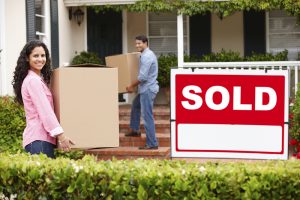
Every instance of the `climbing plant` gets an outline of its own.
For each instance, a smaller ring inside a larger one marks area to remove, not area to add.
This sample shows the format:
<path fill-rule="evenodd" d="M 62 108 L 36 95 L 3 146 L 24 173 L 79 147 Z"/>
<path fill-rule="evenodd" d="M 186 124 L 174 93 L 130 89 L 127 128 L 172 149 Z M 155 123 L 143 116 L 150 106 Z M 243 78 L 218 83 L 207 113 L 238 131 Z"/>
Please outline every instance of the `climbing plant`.
<path fill-rule="evenodd" d="M 215 13 L 221 18 L 228 16 L 232 14 L 237 11 L 252 10 L 260 11 L 265 10 L 272 10 L 279 9 L 287 11 L 288 14 L 299 17 L 300 15 L 300 0 L 239 0 L 217 1 L 210 0 L 206 1 L 186 0 L 140 0 L 133 4 L 117 5 L 110 5 L 92 6 L 97 12 L 104 11 L 110 9 L 117 11 L 126 10 L 133 12 L 142 12 L 146 11 L 157 12 L 175 12 L 191 16 L 197 14 L 204 14 L 208 12 Z"/>

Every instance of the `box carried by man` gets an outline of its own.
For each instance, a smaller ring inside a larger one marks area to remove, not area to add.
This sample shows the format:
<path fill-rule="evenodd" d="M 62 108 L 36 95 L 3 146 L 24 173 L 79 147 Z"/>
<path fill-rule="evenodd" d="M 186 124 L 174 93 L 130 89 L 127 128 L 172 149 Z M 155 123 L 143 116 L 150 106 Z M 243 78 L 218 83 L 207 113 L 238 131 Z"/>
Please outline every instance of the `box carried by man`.
<path fill-rule="evenodd" d="M 138 75 L 138 69 L 139 65 L 140 53 L 138 52 L 133 52 L 135 53 L 130 53 L 117 55 L 109 56 L 105 57 L 106 65 L 109 67 L 113 67 L 118 68 L 118 92 L 121 93 L 126 93 L 126 87 L 136 80 Z"/>

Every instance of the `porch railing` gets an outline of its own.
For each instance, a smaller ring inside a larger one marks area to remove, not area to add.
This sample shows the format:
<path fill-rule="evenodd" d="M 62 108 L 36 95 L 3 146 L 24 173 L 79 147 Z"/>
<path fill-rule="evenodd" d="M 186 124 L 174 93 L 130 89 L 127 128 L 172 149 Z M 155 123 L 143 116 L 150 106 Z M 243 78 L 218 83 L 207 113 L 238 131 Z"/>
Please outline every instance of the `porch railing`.
<path fill-rule="evenodd" d="M 183 15 L 179 14 L 177 17 L 177 44 L 178 66 L 180 68 L 196 68 L 219 69 L 229 69 L 252 70 L 288 70 L 289 75 L 290 79 L 289 84 L 290 84 L 289 91 L 289 97 L 294 97 L 297 91 L 298 77 L 298 70 L 300 66 L 300 61 L 274 61 L 252 62 L 196 62 L 198 63 L 190 62 L 184 62 L 184 45 L 183 22 Z"/>
<path fill-rule="evenodd" d="M 184 62 L 178 67 L 187 68 L 195 68 L 210 69 L 231 70 L 266 70 L 264 71 L 273 70 L 288 70 L 289 78 L 289 97 L 294 97 L 298 89 L 297 84 L 298 86 L 299 79 L 298 75 L 298 71 L 300 67 L 300 61 L 263 61 L 261 62 L 195 62 Z"/>

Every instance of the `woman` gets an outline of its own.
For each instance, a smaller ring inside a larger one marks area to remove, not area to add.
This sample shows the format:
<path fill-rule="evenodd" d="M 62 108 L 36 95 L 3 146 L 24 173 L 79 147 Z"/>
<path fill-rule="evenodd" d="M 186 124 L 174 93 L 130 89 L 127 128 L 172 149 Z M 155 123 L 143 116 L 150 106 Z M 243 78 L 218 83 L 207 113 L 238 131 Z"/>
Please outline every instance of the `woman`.
<path fill-rule="evenodd" d="M 56 140 L 58 143 L 58 147 L 66 151 L 70 151 L 70 145 L 73 144 L 71 140 L 64 136 L 62 127 L 60 125 L 54 113 L 53 106 L 53 100 L 52 95 L 48 87 L 52 72 L 50 62 L 49 52 L 45 44 L 41 41 L 35 40 L 27 43 L 24 47 L 19 56 L 15 70 L 12 85 L 13 83 L 14 92 L 16 96 L 15 98 L 17 102 L 24 106 L 26 117 L 26 127 L 23 133 L 23 146 L 26 152 L 33 154 L 45 153 L 49 157 L 54 158 L 54 149 L 56 145 Z"/>

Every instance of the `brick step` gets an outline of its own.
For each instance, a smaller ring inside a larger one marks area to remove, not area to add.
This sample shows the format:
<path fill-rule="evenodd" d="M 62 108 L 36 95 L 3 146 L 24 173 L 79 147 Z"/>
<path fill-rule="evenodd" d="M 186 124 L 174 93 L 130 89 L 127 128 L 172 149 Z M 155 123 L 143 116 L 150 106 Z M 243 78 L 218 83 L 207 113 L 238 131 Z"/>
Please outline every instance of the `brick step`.
<path fill-rule="evenodd" d="M 156 120 L 155 123 L 156 132 L 159 133 L 165 133 L 169 134 L 170 132 L 170 121 L 168 120 Z M 128 132 L 129 126 L 129 121 L 120 120 L 119 123 L 119 131 L 120 133 L 124 133 Z M 144 125 L 141 119 L 141 126 L 140 126 L 142 133 L 145 133 Z"/>
<path fill-rule="evenodd" d="M 167 106 L 154 106 L 153 113 L 154 111 L 154 116 L 155 120 L 169 120 L 170 118 L 170 108 Z M 131 109 L 130 105 L 122 105 L 120 106 L 119 107 L 119 112 L 120 120 L 128 120 L 129 122 Z"/>
<path fill-rule="evenodd" d="M 146 142 L 146 134 L 142 134 L 141 137 L 127 137 L 126 138 L 125 133 L 120 133 L 120 146 L 123 147 L 135 147 L 144 146 Z M 169 134 L 161 133 L 157 133 L 156 135 L 159 145 L 159 147 L 170 147 L 170 136 Z"/>
<path fill-rule="evenodd" d="M 165 120 L 170 121 L 170 117 L 169 113 L 168 115 L 158 115 L 154 114 L 154 119 L 157 120 Z M 130 113 L 123 113 L 125 114 L 120 113 L 119 118 L 119 120 L 130 121 Z"/>
<path fill-rule="evenodd" d="M 155 150 L 139 150 L 138 147 L 118 147 L 116 148 L 109 148 L 93 149 L 87 150 L 86 149 L 85 154 L 90 154 L 96 156 L 98 160 L 110 160 L 114 158 L 119 159 L 135 159 L 140 158 L 151 159 L 155 158 L 156 159 L 169 159 L 170 157 L 170 147 L 159 147 L 159 149 Z"/>
<path fill-rule="evenodd" d="M 166 111 L 170 112 L 170 106 L 164 105 L 154 105 L 153 111 L 155 112 L 160 111 Z M 130 112 L 131 108 L 131 104 L 121 104 L 123 105 L 119 105 L 119 110 L 122 111 L 126 111 Z"/>

